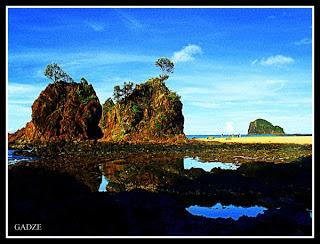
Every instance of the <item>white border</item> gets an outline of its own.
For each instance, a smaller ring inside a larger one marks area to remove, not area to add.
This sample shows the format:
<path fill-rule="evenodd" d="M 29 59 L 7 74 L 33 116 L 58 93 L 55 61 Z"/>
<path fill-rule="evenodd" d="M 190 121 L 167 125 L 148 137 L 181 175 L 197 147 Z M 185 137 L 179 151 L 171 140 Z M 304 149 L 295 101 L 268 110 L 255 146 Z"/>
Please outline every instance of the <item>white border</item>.
<path fill-rule="evenodd" d="M 314 88 L 315 68 L 314 70 L 314 52 L 315 36 L 314 27 L 315 22 L 315 18 L 314 7 L 312 7 L 312 235 L 314 238 L 315 230 L 315 184 L 314 186 L 315 180 L 315 171 L 314 167 L 315 161 L 315 133 L 314 128 L 315 130 L 314 119 L 314 115 L 315 111 L 314 110 L 314 103 L 315 99 Z"/>
<path fill-rule="evenodd" d="M 6 226 L 6 238 L 8 238 L 8 7 L 6 7 L 6 150 L 6 174 Z"/>
<path fill-rule="evenodd" d="M 314 131 L 314 69 L 314 44 L 315 40 L 314 31 L 314 6 L 307 5 L 305 6 L 257 6 L 201 6 L 194 5 L 176 6 L 132 6 L 128 5 L 124 6 L 74 6 L 30 6 L 26 5 L 14 6 L 7 5 L 6 8 L 6 155 L 8 155 L 8 12 L 9 8 L 23 8 L 36 9 L 45 8 L 43 9 L 52 8 L 58 8 L 65 9 L 72 8 L 76 9 L 81 8 L 86 8 L 90 9 L 99 8 L 106 8 L 104 9 L 113 8 L 150 8 L 177 9 L 184 8 L 197 9 L 208 8 L 212 9 L 219 8 L 225 9 L 226 8 L 239 8 L 243 9 L 258 8 L 264 9 L 273 8 L 286 8 L 290 9 L 301 8 L 312 8 L 312 143 L 313 141 L 312 148 L 312 236 L 9 236 L 8 233 L 8 156 L 6 156 L 6 238 L 11 239 L 17 239 L 40 238 L 44 239 L 51 238 L 57 239 L 62 238 L 80 238 L 84 239 L 101 238 L 109 239 L 110 238 L 137 239 L 135 238 L 187 238 L 195 239 L 202 238 L 200 239 L 216 238 L 229 238 L 234 239 L 245 238 L 256 239 L 265 238 L 269 239 L 278 238 L 288 238 L 297 239 L 314 238 L 315 211 L 314 196 L 315 192 L 314 185 L 314 179 L 315 175 L 314 168 L 314 155 L 315 151 L 314 148 L 315 144 Z"/>

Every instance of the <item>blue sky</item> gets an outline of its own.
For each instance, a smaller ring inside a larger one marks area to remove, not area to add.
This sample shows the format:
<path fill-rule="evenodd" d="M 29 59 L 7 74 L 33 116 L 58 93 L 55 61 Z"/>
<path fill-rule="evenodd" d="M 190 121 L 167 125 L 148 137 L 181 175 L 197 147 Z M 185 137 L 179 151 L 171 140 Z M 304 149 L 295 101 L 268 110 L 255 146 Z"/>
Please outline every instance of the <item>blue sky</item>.
<path fill-rule="evenodd" d="M 49 82 L 43 74 L 46 65 L 53 62 L 57 63 L 77 81 L 83 76 L 94 86 L 101 103 L 111 96 L 115 85 L 128 80 L 138 84 L 152 77 L 158 76 L 161 71 L 153 65 L 157 58 L 165 56 L 171 58 L 175 64 L 175 70 L 166 83 L 168 87 L 181 95 L 185 120 L 185 134 L 198 134 L 247 133 L 249 122 L 259 118 L 263 118 L 284 128 L 286 133 L 312 133 L 312 10 L 291 8 L 261 9 L 250 8 L 200 9 L 148 9 L 144 8 L 98 9 L 32 9 L 10 8 L 8 16 L 8 129 L 10 133 L 24 126 L 31 118 L 31 105 Z"/>

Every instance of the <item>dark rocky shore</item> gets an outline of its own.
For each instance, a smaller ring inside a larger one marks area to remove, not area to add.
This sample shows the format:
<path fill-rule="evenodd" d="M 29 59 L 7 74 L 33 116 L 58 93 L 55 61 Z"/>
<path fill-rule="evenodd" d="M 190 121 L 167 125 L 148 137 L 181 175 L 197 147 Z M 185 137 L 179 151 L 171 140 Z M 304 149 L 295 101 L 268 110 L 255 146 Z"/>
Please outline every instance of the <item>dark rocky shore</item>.
<path fill-rule="evenodd" d="M 9 235 L 220 235 L 311 235 L 311 219 L 306 209 L 311 209 L 311 156 L 288 164 L 256 163 L 244 164 L 234 171 L 214 169 L 208 172 L 198 169 L 183 170 L 182 157 L 175 154 L 159 158 L 159 155 L 143 154 L 139 155 L 128 155 L 121 160 L 111 161 L 100 161 L 91 157 L 81 159 L 47 160 L 10 166 L 9 175 Z M 237 221 L 230 219 L 210 219 L 189 214 L 185 208 L 191 205 L 211 206 L 218 202 L 243 206 L 261 205 L 269 209 L 255 218 L 243 216 Z M 15 231 L 13 227 L 14 223 L 42 223 L 42 231 L 34 232 Z M 109 178 L 108 192 L 96 192 L 102 177 L 99 167 L 104 162 L 103 171 Z"/>
<path fill-rule="evenodd" d="M 103 157 L 115 153 L 125 154 L 130 153 L 157 153 L 161 154 L 176 153 L 184 154 L 190 156 L 196 156 L 199 154 L 206 160 L 214 160 L 224 162 L 259 162 L 288 163 L 293 161 L 298 158 L 312 155 L 312 145 L 284 144 L 226 144 L 214 142 L 203 142 L 191 140 L 187 140 L 181 143 L 142 143 L 137 144 L 129 143 L 110 143 L 103 142 L 85 141 L 77 143 L 72 143 L 60 142 L 37 145 L 28 144 L 21 147 L 21 145 L 11 145 L 10 149 L 17 149 L 16 154 L 30 156 L 35 156 L 41 158 L 48 158 L 83 157 Z M 19 149 L 29 149 L 28 151 Z"/>

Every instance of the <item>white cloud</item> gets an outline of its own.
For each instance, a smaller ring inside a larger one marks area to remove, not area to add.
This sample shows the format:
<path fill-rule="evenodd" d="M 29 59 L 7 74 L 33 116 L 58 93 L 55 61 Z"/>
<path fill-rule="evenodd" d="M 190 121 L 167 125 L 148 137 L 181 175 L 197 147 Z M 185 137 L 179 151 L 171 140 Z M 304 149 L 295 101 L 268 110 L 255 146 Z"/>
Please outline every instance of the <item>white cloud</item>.
<path fill-rule="evenodd" d="M 147 55 L 140 54 L 120 53 L 111 52 L 103 51 L 88 51 L 90 52 L 74 53 L 46 52 L 32 52 L 20 54 L 21 53 L 13 53 L 9 55 L 9 65 L 13 65 L 18 62 L 22 65 L 30 65 L 31 60 L 38 63 L 36 64 L 42 63 L 55 62 L 59 64 L 62 68 L 77 67 L 80 69 L 82 65 L 86 66 L 90 65 L 101 66 L 109 64 L 114 64 L 135 62 L 142 63 L 149 63 L 154 61 L 156 57 Z M 38 77 L 39 75 L 44 76 L 40 73 L 44 72 L 39 69 L 35 72 Z"/>
<path fill-rule="evenodd" d="M 212 109 L 220 107 L 219 106 L 219 104 L 213 102 L 201 101 L 195 101 L 197 102 L 192 102 L 189 104 L 197 107 L 208 109 Z"/>
<path fill-rule="evenodd" d="M 9 81 L 8 86 L 8 100 L 9 112 L 9 116 L 12 117 L 12 114 L 16 114 L 13 116 L 22 116 L 22 112 L 23 113 L 31 114 L 31 106 L 36 98 L 38 97 L 42 90 L 46 87 L 46 83 L 40 83 L 32 85 L 31 84 L 15 83 Z"/>
<path fill-rule="evenodd" d="M 182 96 L 183 99 L 187 101 L 197 102 L 202 101 L 207 101 L 213 98 L 220 103 L 232 102 L 249 101 L 258 100 L 271 97 L 277 95 L 280 90 L 283 89 L 288 82 L 287 80 L 279 79 L 271 79 L 255 78 L 257 79 L 250 78 L 250 80 L 245 80 L 241 82 L 223 81 L 210 82 L 199 78 L 198 80 L 200 84 L 207 84 L 204 86 L 199 87 L 193 86 L 189 86 L 178 89 L 177 93 Z"/>
<path fill-rule="evenodd" d="M 13 100 L 10 100 L 10 104 L 15 105 L 29 105 L 33 103 L 35 101 L 31 100 L 17 99 Z"/>
<path fill-rule="evenodd" d="M 290 64 L 294 63 L 295 61 L 292 57 L 281 55 L 275 55 L 269 57 L 260 59 L 256 59 L 251 62 L 251 65 L 255 65 L 270 66 L 278 66 Z"/>
<path fill-rule="evenodd" d="M 8 88 L 9 96 L 12 95 L 22 94 L 27 95 L 37 90 L 37 86 L 32 85 L 28 84 L 16 83 L 10 83 L 9 81 Z"/>
<path fill-rule="evenodd" d="M 226 122 L 226 129 L 225 127 L 226 132 L 230 134 L 231 133 L 234 131 L 233 122 L 232 122 L 228 121 L 230 122 Z"/>
<path fill-rule="evenodd" d="M 193 87 L 184 87 L 177 90 L 178 94 L 183 95 L 190 95 L 211 94 L 211 93 L 210 89 L 200 87 L 196 87 L 192 86 Z"/>
<path fill-rule="evenodd" d="M 277 17 L 275 15 L 271 15 L 266 18 L 268 19 L 275 19 Z"/>
<path fill-rule="evenodd" d="M 267 58 L 262 58 L 262 60 L 258 63 L 264 66 L 274 66 L 285 65 L 294 63 L 294 59 L 292 57 L 280 55 L 274 55 L 276 56 L 271 56 Z"/>
<path fill-rule="evenodd" d="M 174 63 L 182 62 L 186 62 L 194 60 L 194 55 L 203 53 L 202 52 L 202 50 L 200 46 L 192 44 L 189 44 L 179 51 L 175 52 L 174 53 L 172 59 Z"/>
<path fill-rule="evenodd" d="M 30 104 L 30 106 L 24 105 L 26 106 L 22 106 L 17 104 L 13 104 L 10 102 L 9 101 L 8 108 L 11 112 L 9 115 L 12 115 L 14 113 L 17 117 L 25 115 L 29 116 L 28 117 L 28 118 L 30 117 L 32 109 Z"/>
<path fill-rule="evenodd" d="M 124 23 L 128 29 L 135 31 L 140 31 L 144 29 L 144 25 L 137 19 L 133 17 L 134 16 L 128 14 L 123 11 L 119 10 L 116 10 L 116 11 L 121 17 L 121 19 Z"/>
<path fill-rule="evenodd" d="M 294 43 L 294 44 L 299 46 L 302 45 L 308 45 L 312 43 L 311 39 L 307 38 L 305 38 L 300 40 L 299 40 L 295 42 Z"/>
<path fill-rule="evenodd" d="M 87 25 L 92 29 L 97 32 L 99 32 L 104 31 L 105 27 L 104 23 L 92 22 L 87 22 Z"/>
<path fill-rule="evenodd" d="M 274 96 L 284 87 L 287 82 L 286 80 L 276 80 L 258 79 L 256 80 L 250 80 L 242 82 L 236 83 L 229 82 L 227 83 L 220 83 L 215 86 L 214 90 L 220 92 L 214 96 L 219 96 L 220 99 L 227 101 L 251 101 L 255 100 Z"/>
<path fill-rule="evenodd" d="M 250 63 L 252 64 L 250 65 L 254 65 L 260 60 L 256 59 Z"/>

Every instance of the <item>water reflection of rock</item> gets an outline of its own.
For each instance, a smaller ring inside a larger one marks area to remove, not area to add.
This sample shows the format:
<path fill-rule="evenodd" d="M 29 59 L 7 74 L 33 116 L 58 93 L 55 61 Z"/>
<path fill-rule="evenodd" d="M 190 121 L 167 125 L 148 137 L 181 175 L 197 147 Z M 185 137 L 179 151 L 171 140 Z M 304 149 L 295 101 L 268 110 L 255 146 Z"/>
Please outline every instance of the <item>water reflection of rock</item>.
<path fill-rule="evenodd" d="M 39 168 L 44 167 L 54 171 L 67 173 L 88 187 L 93 192 L 99 191 L 102 181 L 102 174 L 108 181 L 106 192 L 116 192 L 131 191 L 135 189 L 142 189 L 151 192 L 163 192 L 177 195 L 188 198 L 189 204 L 199 204 L 198 197 L 210 199 L 210 203 L 203 200 L 207 207 L 214 202 L 220 201 L 224 204 L 238 204 L 242 206 L 249 206 L 253 204 L 260 204 L 267 207 L 277 207 L 293 203 L 299 207 L 311 208 L 311 181 L 312 177 L 311 156 L 290 164 L 252 163 L 243 164 L 235 170 L 228 170 L 215 168 L 208 172 L 199 168 L 184 169 L 184 154 L 151 154 L 143 153 L 121 154 L 114 153 L 106 157 L 68 157 L 37 161 L 30 163 L 29 167 Z M 200 154 L 199 160 L 204 161 Z"/>
<path fill-rule="evenodd" d="M 174 183 L 176 178 L 182 176 L 183 172 L 183 156 L 163 156 L 139 154 L 141 155 L 130 155 L 124 159 L 104 162 L 100 164 L 104 175 L 108 178 L 109 182 L 107 186 L 107 191 L 112 192 L 129 191 L 137 188 L 155 192 L 169 187 Z"/>
<path fill-rule="evenodd" d="M 101 181 L 101 175 L 97 161 L 89 157 L 63 157 L 65 158 L 60 158 L 44 159 L 35 161 L 31 163 L 27 162 L 19 162 L 10 167 L 22 167 L 27 166 L 28 168 L 41 169 L 45 169 L 54 172 L 66 173 L 73 177 L 90 188 L 91 191 L 97 191 L 98 188 Z"/>
<path fill-rule="evenodd" d="M 311 209 L 311 198 L 307 199 L 310 185 L 309 178 L 311 174 L 307 174 L 310 168 L 309 161 L 300 163 L 280 166 L 245 167 L 237 171 L 221 171 L 223 179 L 229 172 L 232 176 L 224 180 L 216 173 L 205 172 L 204 177 L 198 178 L 192 183 L 202 185 L 213 184 L 212 180 L 216 179 L 216 194 L 220 190 L 233 186 L 231 190 L 236 191 L 242 189 L 244 196 L 236 195 L 231 191 L 227 194 L 214 196 L 196 195 L 168 194 L 163 192 L 155 193 L 138 189 L 127 192 L 101 194 L 93 191 L 83 182 L 68 173 L 54 172 L 53 168 L 58 169 L 58 164 L 49 170 L 39 167 L 39 169 L 30 168 L 34 165 L 18 167 L 9 167 L 9 183 L 8 187 L 9 197 L 8 208 L 9 218 L 8 227 L 9 235 L 67 235 L 71 236 L 84 235 L 112 235 L 116 236 L 123 235 L 170 235 L 205 235 L 224 236 L 228 235 L 273 236 L 279 235 L 284 236 L 311 235 L 311 219 L 306 209 Z M 231 204 L 238 206 L 248 207 L 257 205 L 265 206 L 269 209 L 256 217 L 241 216 L 238 220 L 195 216 L 187 212 L 186 208 L 192 205 L 211 207 L 218 203 L 227 206 Z M 44 228 L 39 233 L 15 231 L 14 227 L 15 223 L 41 223 Z M 288 203 L 283 202 L 282 206 L 272 207 L 272 202 L 279 198 L 279 194 Z M 250 192 L 245 191 L 244 184 L 250 190 L 257 189 L 251 193 L 259 199 L 250 198 Z M 75 164 L 68 169 L 75 174 L 77 165 L 80 169 L 80 164 Z M 90 175 L 86 182 L 92 182 L 88 179 L 95 179 L 98 185 L 100 181 Z M 87 164 L 92 167 L 97 164 L 92 160 Z M 307 206 L 299 206 L 302 200 L 307 202 Z M 266 185 L 257 185 L 260 177 L 260 182 L 266 182 Z M 101 177 L 99 166 L 94 168 Z M 247 178 L 241 179 L 240 174 L 245 174 Z M 182 184 L 178 180 L 175 184 Z M 304 177 L 307 181 L 303 182 Z"/>

